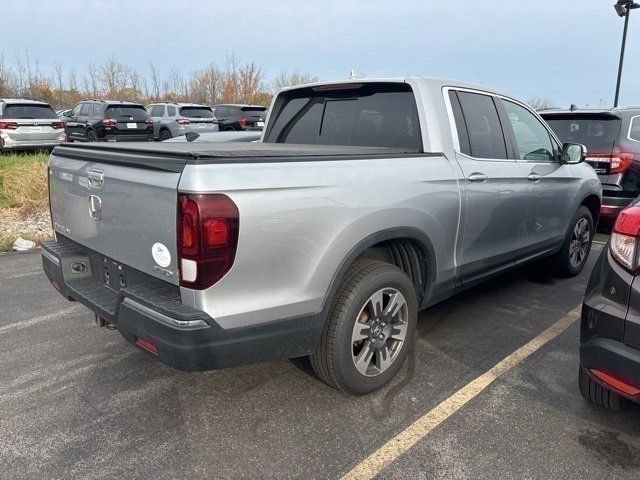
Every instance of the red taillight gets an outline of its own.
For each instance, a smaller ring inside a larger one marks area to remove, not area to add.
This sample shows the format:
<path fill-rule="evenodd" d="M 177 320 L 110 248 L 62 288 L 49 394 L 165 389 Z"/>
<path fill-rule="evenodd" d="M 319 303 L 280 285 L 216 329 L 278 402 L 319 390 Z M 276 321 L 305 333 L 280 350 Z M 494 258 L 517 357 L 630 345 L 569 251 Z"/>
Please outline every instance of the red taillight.
<path fill-rule="evenodd" d="M 104 118 L 100 121 L 106 126 L 114 126 L 117 124 L 117 120 L 113 118 Z"/>
<path fill-rule="evenodd" d="M 185 118 L 180 118 L 175 121 L 180 125 L 186 125 L 190 124 L 190 120 Z"/>
<path fill-rule="evenodd" d="M 65 127 L 64 123 L 62 122 L 52 122 L 51 127 L 54 129 L 64 129 Z"/>
<path fill-rule="evenodd" d="M 614 258 L 621 264 L 628 269 L 634 271 L 639 267 L 638 257 L 638 240 L 640 237 L 640 207 L 636 206 L 631 206 L 621 211 L 618 216 L 614 225 L 610 243 L 610 251 Z"/>
<path fill-rule="evenodd" d="M 240 118 L 239 120 L 238 118 L 238 122 L 242 127 L 246 127 L 247 123 L 247 120 L 244 118 Z"/>
<path fill-rule="evenodd" d="M 634 153 L 616 152 L 615 151 L 611 154 L 593 154 L 589 153 L 585 160 L 589 162 L 608 163 L 609 165 L 609 173 L 613 174 L 617 173 L 621 173 L 627 170 L 633 162 L 634 157 Z"/>
<path fill-rule="evenodd" d="M 222 194 L 180 194 L 178 198 L 178 254 L 180 262 L 180 285 L 195 289 L 205 289 L 217 282 L 228 272 L 234 261 L 238 242 L 239 222 L 239 213 L 236 205 L 230 198 Z"/>
<path fill-rule="evenodd" d="M 640 395 L 640 389 L 633 385 L 628 384 L 624 381 L 604 372 L 594 369 L 590 369 L 591 373 L 602 381 L 609 386 L 629 396 L 634 397 Z"/>
<path fill-rule="evenodd" d="M 19 126 L 16 122 L 12 122 L 0 121 L 0 129 L 11 130 L 16 130 Z"/>

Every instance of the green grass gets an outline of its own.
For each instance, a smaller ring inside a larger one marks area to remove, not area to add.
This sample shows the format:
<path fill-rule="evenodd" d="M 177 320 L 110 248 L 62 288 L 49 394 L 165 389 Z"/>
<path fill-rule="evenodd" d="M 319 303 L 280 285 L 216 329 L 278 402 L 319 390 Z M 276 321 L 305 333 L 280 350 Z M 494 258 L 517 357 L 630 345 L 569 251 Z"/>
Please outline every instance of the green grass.
<path fill-rule="evenodd" d="M 38 152 L 34 153 L 16 153 L 0 155 L 0 208 L 18 208 L 39 205 L 47 201 L 46 184 L 47 186 L 46 171 L 43 166 L 47 162 L 49 154 L 45 152 Z"/>

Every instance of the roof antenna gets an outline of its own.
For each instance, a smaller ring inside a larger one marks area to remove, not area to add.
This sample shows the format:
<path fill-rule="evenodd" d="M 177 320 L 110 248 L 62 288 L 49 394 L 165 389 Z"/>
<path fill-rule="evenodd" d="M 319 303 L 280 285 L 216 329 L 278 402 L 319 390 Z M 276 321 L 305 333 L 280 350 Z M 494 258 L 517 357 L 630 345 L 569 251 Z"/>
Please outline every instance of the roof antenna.
<path fill-rule="evenodd" d="M 349 77 L 347 78 L 352 79 L 365 78 L 366 76 L 364 73 L 359 71 L 355 69 L 351 69 L 350 72 Z"/>

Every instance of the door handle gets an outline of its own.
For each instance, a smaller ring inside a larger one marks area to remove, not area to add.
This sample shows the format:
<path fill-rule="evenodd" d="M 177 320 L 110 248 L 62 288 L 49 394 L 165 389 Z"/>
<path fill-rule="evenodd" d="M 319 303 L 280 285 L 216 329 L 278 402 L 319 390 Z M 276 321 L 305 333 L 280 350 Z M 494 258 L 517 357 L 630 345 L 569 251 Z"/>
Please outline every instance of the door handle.
<path fill-rule="evenodd" d="M 536 182 L 540 180 L 542 178 L 541 175 L 534 173 L 530 173 L 527 178 L 528 178 L 529 181 Z"/>
<path fill-rule="evenodd" d="M 487 181 L 489 177 L 486 175 L 482 173 L 476 172 L 474 172 L 467 177 L 468 180 L 472 182 L 483 182 Z"/>

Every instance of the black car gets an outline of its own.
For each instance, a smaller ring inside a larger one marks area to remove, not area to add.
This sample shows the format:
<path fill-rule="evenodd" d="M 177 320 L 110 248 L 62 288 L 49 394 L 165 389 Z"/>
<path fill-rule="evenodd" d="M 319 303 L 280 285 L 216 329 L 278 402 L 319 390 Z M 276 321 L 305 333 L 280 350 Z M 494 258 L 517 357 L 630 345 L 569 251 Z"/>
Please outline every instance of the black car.
<path fill-rule="evenodd" d="M 100 141 L 150 141 L 154 140 L 153 122 L 144 106 L 136 103 L 125 101 L 97 100 L 89 100 L 78 103 L 65 117 L 65 128 L 68 141 L 83 141 L 87 142 Z"/>
<path fill-rule="evenodd" d="M 238 131 L 247 130 L 262 130 L 264 126 L 267 114 L 267 108 L 262 106 L 252 105 L 226 104 L 221 104 L 213 107 L 214 114 L 218 121 L 220 131 L 229 131 L 234 130 Z"/>
<path fill-rule="evenodd" d="M 567 110 L 546 110 L 539 112 L 562 142 L 571 142 L 586 145 L 588 152 L 586 161 L 591 164 L 598 175 L 603 186 L 603 200 L 600 213 L 600 226 L 609 231 L 619 212 L 640 194 L 640 107 L 626 107 L 594 110 L 588 109 L 578 109 L 573 106 Z"/>
<path fill-rule="evenodd" d="M 629 401 L 640 403 L 640 199 L 636 199 L 629 207 L 621 211 L 616 220 L 609 244 L 602 252 L 592 272 L 583 304 L 581 323 L 579 383 L 581 393 L 587 400 L 609 409 L 618 410 Z"/>

